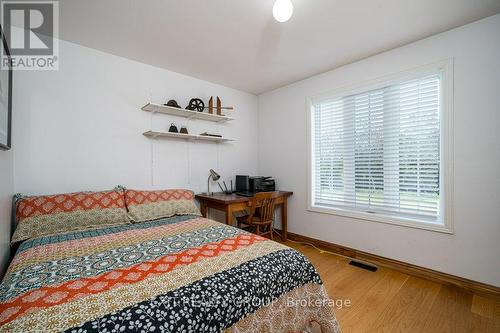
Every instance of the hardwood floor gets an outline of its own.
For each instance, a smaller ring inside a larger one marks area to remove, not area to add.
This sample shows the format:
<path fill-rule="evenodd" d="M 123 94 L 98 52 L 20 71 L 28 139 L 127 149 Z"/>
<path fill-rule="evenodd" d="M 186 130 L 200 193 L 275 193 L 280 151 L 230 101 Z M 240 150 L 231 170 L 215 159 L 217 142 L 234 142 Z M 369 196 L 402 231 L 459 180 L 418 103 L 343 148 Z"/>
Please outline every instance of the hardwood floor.
<path fill-rule="evenodd" d="M 375 273 L 363 269 L 348 265 L 349 259 L 327 253 L 322 253 L 310 246 L 287 242 L 285 244 L 296 249 L 309 258 L 319 272 L 331 298 L 337 301 L 344 300 L 343 306 L 336 307 L 336 313 L 343 333 L 356 332 L 481 332 L 500 332 L 500 300 L 490 299 L 473 294 L 457 287 L 452 287 L 409 275 L 385 268 L 379 268 Z M 346 300 L 350 300 L 350 306 L 346 306 Z"/>

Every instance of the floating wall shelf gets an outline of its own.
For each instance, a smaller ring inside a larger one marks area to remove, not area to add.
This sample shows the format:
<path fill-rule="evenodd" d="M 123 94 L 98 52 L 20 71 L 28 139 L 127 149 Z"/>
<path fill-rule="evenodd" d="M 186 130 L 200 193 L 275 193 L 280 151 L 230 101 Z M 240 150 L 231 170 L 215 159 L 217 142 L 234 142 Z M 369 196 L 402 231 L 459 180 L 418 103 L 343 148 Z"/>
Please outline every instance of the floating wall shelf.
<path fill-rule="evenodd" d="M 149 103 L 141 108 L 144 111 L 155 113 L 169 114 L 170 115 L 188 118 L 189 119 L 197 119 L 215 122 L 224 122 L 234 120 L 234 118 L 223 115 L 224 116 L 202 112 L 193 111 L 184 109 L 178 108 L 157 104 Z"/>
<path fill-rule="evenodd" d="M 222 142 L 235 141 L 235 139 L 219 137 L 208 136 L 188 134 L 176 133 L 166 132 L 148 131 L 143 133 L 144 136 L 152 138 L 172 138 L 188 140 L 202 140 L 216 142 Z"/>

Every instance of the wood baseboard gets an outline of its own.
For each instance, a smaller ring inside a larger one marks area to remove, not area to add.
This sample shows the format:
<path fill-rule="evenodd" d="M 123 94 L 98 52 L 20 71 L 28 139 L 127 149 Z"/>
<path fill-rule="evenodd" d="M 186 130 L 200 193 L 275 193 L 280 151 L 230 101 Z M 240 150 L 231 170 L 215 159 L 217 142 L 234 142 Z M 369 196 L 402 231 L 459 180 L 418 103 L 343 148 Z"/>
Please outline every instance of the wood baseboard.
<path fill-rule="evenodd" d="M 319 248 L 330 251 L 337 254 L 369 263 L 379 266 L 393 269 L 411 275 L 423 278 L 440 283 L 449 285 L 453 285 L 478 294 L 495 298 L 500 300 L 500 288 L 495 286 L 467 279 L 415 265 L 361 251 L 340 245 L 288 232 L 288 238 L 295 241 L 300 242 L 310 243 Z"/>

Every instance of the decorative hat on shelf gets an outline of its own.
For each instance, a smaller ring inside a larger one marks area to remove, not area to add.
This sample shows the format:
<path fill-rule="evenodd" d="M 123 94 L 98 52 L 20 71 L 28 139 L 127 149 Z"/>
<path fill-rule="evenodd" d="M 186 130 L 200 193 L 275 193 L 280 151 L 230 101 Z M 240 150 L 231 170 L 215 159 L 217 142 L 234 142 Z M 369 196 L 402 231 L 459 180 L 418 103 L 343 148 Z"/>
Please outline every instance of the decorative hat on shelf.
<path fill-rule="evenodd" d="M 177 108 L 181 108 L 181 106 L 176 102 L 177 101 L 172 99 L 170 100 L 165 104 L 164 105 Z"/>

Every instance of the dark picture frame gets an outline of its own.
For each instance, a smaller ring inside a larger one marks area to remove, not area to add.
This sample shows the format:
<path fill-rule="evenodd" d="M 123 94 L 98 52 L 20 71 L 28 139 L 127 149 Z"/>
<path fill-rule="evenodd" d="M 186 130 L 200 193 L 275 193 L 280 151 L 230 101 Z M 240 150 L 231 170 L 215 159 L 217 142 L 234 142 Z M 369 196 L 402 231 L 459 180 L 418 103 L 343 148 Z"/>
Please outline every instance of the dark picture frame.
<path fill-rule="evenodd" d="M 0 26 L 0 37 L 2 41 L 2 45 L 3 49 L 0 60 L 3 61 L 4 57 L 8 57 L 8 63 L 9 67 L 8 72 L 8 79 L 5 81 L 8 81 L 8 87 L 4 87 L 3 77 L 5 69 L 0 68 L 0 108 L 4 108 L 6 103 L 7 107 L 7 111 L 6 114 L 0 110 L 0 149 L 5 150 L 9 150 L 12 144 L 11 140 L 12 136 L 12 80 L 13 73 L 12 66 L 12 60 L 9 48 L 1 25 Z M 5 137 L 1 135 L 2 129 L 5 125 L 5 123 L 7 132 Z M 5 91 L 7 91 L 7 101 L 4 101 Z"/>

